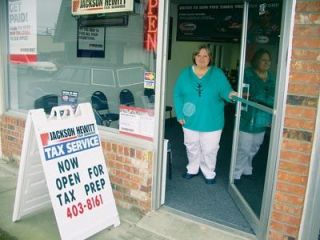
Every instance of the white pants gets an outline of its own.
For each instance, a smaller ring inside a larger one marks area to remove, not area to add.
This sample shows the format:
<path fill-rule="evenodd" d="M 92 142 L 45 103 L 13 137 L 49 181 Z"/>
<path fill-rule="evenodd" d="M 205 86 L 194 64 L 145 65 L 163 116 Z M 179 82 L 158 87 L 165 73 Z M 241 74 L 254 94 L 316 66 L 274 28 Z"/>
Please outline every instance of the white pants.
<path fill-rule="evenodd" d="M 197 174 L 200 168 L 205 178 L 210 179 L 214 179 L 216 175 L 215 171 L 217 154 L 220 146 L 219 144 L 222 130 L 215 131 L 209 132 L 203 132 L 195 131 L 183 128 L 184 134 L 184 143 L 186 147 L 187 151 L 188 160 L 187 171 L 190 174 Z"/>
<path fill-rule="evenodd" d="M 254 156 L 255 156 L 259 149 L 261 144 L 262 144 L 264 138 L 265 132 L 259 133 L 248 133 L 240 131 L 239 134 L 238 147 L 235 167 L 233 177 L 237 180 L 241 178 L 241 175 L 252 175 L 252 161 Z"/>

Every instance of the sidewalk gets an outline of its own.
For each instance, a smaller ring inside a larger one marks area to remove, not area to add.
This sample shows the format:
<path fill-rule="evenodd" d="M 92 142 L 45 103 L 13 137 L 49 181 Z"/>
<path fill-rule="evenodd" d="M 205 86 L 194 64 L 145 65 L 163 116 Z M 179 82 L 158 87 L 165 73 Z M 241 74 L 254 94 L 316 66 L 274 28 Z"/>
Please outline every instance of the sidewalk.
<path fill-rule="evenodd" d="M 96 234 L 88 239 L 97 240 L 189 240 L 202 240 L 206 239 L 229 240 L 238 240 L 253 239 L 248 236 L 237 233 L 228 233 L 216 228 L 190 220 L 174 214 L 164 209 L 152 212 L 144 216 L 135 211 L 119 208 L 118 209 L 121 225 L 115 228 L 111 227 Z M 27 240 L 31 239 L 36 240 L 51 240 L 60 239 L 58 228 L 55 219 L 54 214 L 52 209 L 47 209 L 29 216 L 26 216 L 18 222 L 14 223 L 11 221 L 12 217 L 16 186 L 18 168 L 0 159 L 0 240 Z"/>

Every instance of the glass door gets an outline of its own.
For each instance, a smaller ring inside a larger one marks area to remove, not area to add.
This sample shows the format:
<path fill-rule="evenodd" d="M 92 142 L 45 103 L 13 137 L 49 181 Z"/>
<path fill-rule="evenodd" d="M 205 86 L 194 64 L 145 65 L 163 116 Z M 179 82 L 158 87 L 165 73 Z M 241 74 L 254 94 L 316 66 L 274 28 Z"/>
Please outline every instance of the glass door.
<path fill-rule="evenodd" d="M 282 13 L 282 0 L 271 1 L 253 0 L 251 1 L 244 1 L 243 24 L 241 54 L 240 67 L 239 65 L 238 90 L 239 96 L 237 99 L 233 140 L 232 157 L 229 180 L 229 191 L 239 208 L 246 218 L 251 226 L 253 231 L 258 235 L 261 230 L 261 213 L 265 191 L 266 175 L 270 158 L 270 136 L 272 136 L 272 125 L 276 118 L 275 103 L 276 85 L 277 87 L 278 54 L 280 42 L 280 37 Z"/>

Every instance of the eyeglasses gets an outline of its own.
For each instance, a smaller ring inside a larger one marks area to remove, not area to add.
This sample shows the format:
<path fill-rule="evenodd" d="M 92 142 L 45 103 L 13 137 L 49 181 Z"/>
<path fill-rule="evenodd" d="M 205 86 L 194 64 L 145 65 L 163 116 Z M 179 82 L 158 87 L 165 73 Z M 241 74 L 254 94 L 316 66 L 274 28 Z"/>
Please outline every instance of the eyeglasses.
<path fill-rule="evenodd" d="M 203 88 L 202 90 L 202 86 L 199 82 L 197 87 L 198 95 L 200 98 L 201 96 L 202 92 Z"/>

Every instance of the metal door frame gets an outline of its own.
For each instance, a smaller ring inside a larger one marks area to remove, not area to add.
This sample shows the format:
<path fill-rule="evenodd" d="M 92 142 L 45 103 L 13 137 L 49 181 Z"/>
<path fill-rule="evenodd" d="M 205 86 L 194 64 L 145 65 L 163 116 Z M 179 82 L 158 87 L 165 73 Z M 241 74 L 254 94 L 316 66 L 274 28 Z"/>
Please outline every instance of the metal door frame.
<path fill-rule="evenodd" d="M 153 145 L 154 153 L 153 170 L 152 174 L 153 178 L 152 187 L 152 199 L 151 206 L 152 210 L 160 208 L 162 200 L 164 197 L 165 192 L 165 188 L 161 187 L 166 183 L 164 177 L 166 176 L 163 172 L 165 168 L 165 162 L 163 159 L 163 150 L 165 146 L 164 141 L 165 112 L 165 92 L 167 73 L 167 56 L 168 40 L 169 18 L 169 5 L 171 1 L 162 1 L 158 0 L 158 23 L 157 30 L 158 28 L 157 41 L 156 63 L 156 67 L 155 96 L 156 96 L 154 110 L 155 114 L 154 117 L 155 121 L 154 130 L 154 138 Z"/>
<path fill-rule="evenodd" d="M 262 105 L 250 102 L 244 99 L 238 98 L 237 109 L 240 109 L 241 102 L 248 104 L 259 109 L 267 111 L 273 114 L 269 148 L 268 155 L 268 162 L 266 172 L 262 203 L 261 208 L 260 218 L 257 217 L 249 205 L 235 186 L 233 182 L 233 169 L 235 165 L 236 157 L 236 153 L 238 142 L 240 115 L 237 112 L 236 118 L 232 151 L 232 155 L 229 179 L 229 191 L 235 201 L 253 229 L 258 239 L 265 239 L 267 235 L 267 232 L 275 188 L 275 174 L 278 168 L 278 161 L 280 153 L 280 149 L 282 138 L 282 131 L 284 122 L 285 104 L 286 106 L 285 98 L 287 95 L 287 89 L 289 77 L 289 66 L 291 57 L 292 41 L 294 18 L 295 0 L 284 0 L 282 6 L 281 28 L 278 57 L 277 72 L 277 84 L 275 94 L 275 101 L 273 111 L 270 111 L 263 106 Z M 244 71 L 244 61 L 246 45 L 246 38 L 249 8 L 250 0 L 244 0 L 244 19 L 241 50 L 241 54 L 239 79 L 243 79 Z M 242 89 L 242 83 L 241 81 L 237 89 Z"/>
<path fill-rule="evenodd" d="M 229 189 L 237 195 L 245 212 L 245 216 L 249 217 L 249 221 L 255 228 L 255 232 L 258 239 L 265 239 L 267 235 L 269 220 L 275 187 L 275 174 L 277 171 L 280 152 L 280 144 L 282 140 L 282 131 L 284 122 L 285 104 L 286 106 L 285 98 L 287 95 L 287 89 L 289 77 L 289 66 L 291 57 L 292 41 L 294 18 L 294 12 L 296 0 L 283 0 L 281 27 L 281 36 L 279 44 L 277 78 L 277 86 L 275 94 L 275 104 L 272 112 L 273 116 L 273 122 L 271 132 L 270 141 L 268 162 L 261 209 L 260 221 L 255 215 L 249 206 L 234 186 L 232 178 L 229 176 Z M 155 107 L 157 115 L 155 117 L 156 120 L 155 139 L 154 143 L 155 147 L 155 155 L 153 171 L 153 180 L 152 209 L 158 209 L 161 205 L 161 197 L 163 193 L 162 184 L 163 176 L 162 171 L 164 167 L 162 159 L 163 156 L 164 116 L 163 106 L 165 106 L 164 96 L 165 90 L 165 85 L 167 62 L 167 49 L 168 17 L 169 13 L 168 9 L 171 1 L 159 1 L 158 24 L 158 38 L 157 67 L 156 71 L 158 81 L 156 81 L 156 96 L 160 96 Z M 231 170 L 235 161 L 235 157 L 232 153 Z M 244 67 L 240 67 L 239 76 L 244 73 Z M 241 53 L 242 60 L 244 56 L 243 44 L 242 44 Z M 244 16 L 248 16 L 248 9 L 244 9 Z M 251 0 L 244 0 L 244 4 L 248 5 Z M 236 150 L 234 146 L 238 144 L 234 141 L 232 152 Z M 239 123 L 235 122 L 235 129 L 239 127 Z M 256 107 L 263 108 L 262 105 L 257 104 Z M 244 30 L 247 31 L 247 22 Z M 232 176 L 232 169 L 229 174 Z M 241 43 L 245 42 L 243 38 Z M 237 114 L 236 118 L 240 118 Z"/>

